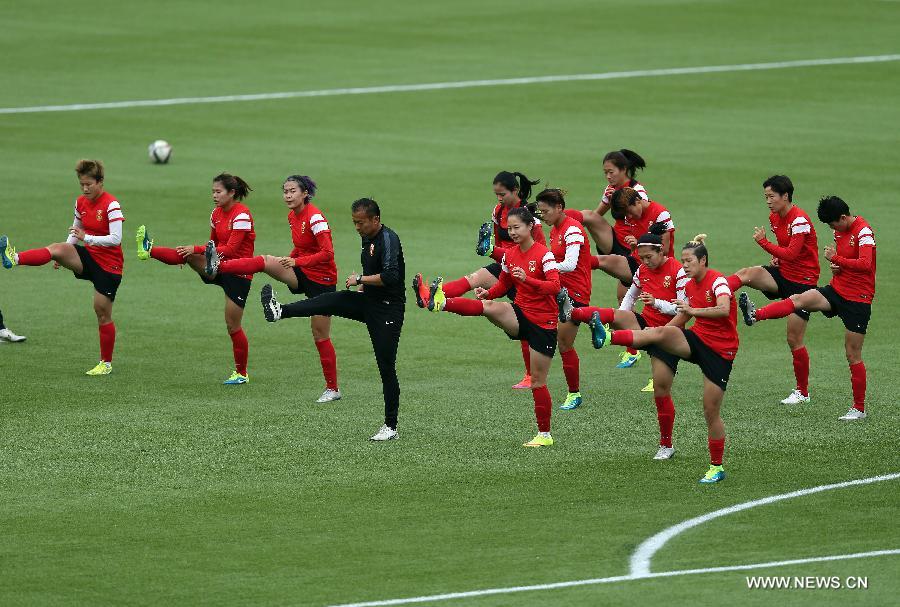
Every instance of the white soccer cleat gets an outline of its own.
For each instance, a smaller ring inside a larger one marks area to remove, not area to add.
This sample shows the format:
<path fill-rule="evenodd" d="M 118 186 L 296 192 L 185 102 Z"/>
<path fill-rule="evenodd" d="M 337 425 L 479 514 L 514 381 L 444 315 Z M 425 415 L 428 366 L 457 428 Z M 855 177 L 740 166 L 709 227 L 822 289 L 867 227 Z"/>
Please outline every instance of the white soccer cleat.
<path fill-rule="evenodd" d="M 0 342 L 4 341 L 14 343 L 22 342 L 26 340 L 26 337 L 24 336 L 17 335 L 7 328 L 3 328 L 5 329 L 0 329 Z"/>
<path fill-rule="evenodd" d="M 674 455 L 675 451 L 674 447 L 668 447 L 660 445 L 658 450 L 653 459 L 656 460 L 664 460 L 671 459 Z"/>
<path fill-rule="evenodd" d="M 318 403 L 324 403 L 339 400 L 343 397 L 339 389 L 337 390 L 333 390 L 328 387 L 316 401 Z"/>
<path fill-rule="evenodd" d="M 263 286 L 261 293 L 261 301 L 265 317 L 268 322 L 275 322 L 281 319 L 282 312 L 282 308 L 277 299 L 271 285 L 267 284 Z"/>
<path fill-rule="evenodd" d="M 795 405 L 810 402 L 810 396 L 804 396 L 800 391 L 795 389 L 789 396 L 781 401 L 781 404 L 788 405 Z"/>
<path fill-rule="evenodd" d="M 398 438 L 398 432 L 385 424 L 381 427 L 377 433 L 370 438 L 371 441 L 386 441 Z"/>
<path fill-rule="evenodd" d="M 851 407 L 847 413 L 839 418 L 839 420 L 844 421 L 852 421 L 864 419 L 868 416 L 866 413 L 855 408 Z"/>

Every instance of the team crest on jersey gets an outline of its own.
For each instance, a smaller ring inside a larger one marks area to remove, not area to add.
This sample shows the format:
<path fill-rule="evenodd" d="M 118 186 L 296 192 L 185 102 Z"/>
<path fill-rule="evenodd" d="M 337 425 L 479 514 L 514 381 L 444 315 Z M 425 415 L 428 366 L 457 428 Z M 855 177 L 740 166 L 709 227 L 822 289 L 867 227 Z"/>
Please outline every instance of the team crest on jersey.
<path fill-rule="evenodd" d="M 852 248 L 854 246 L 855 242 L 855 236 L 851 234 L 849 238 L 849 244 Z"/>
<path fill-rule="evenodd" d="M 536 272 L 536 260 L 529 260 L 529 272 L 533 272 L 532 273 Z"/>
<path fill-rule="evenodd" d="M 671 284 L 672 279 L 672 275 L 668 275 L 664 277 L 663 286 L 665 288 L 669 288 Z"/>
<path fill-rule="evenodd" d="M 102 210 L 97 210 L 96 215 L 96 220 L 98 221 L 102 221 Z"/>
<path fill-rule="evenodd" d="M 560 235 L 558 240 L 559 244 L 559 245 L 563 245 L 564 241 L 564 239 L 562 235 Z"/>
<path fill-rule="evenodd" d="M 369 251 L 370 257 L 374 256 L 374 252 L 375 248 L 374 243 L 371 243 L 369 247 Z"/>
<path fill-rule="evenodd" d="M 708 303 L 711 303 L 713 301 L 712 294 L 710 290 L 707 290 L 706 293 L 706 299 Z"/>
<path fill-rule="evenodd" d="M 301 225 L 301 232 L 302 234 L 305 233 L 306 226 L 307 224 L 305 220 Z"/>

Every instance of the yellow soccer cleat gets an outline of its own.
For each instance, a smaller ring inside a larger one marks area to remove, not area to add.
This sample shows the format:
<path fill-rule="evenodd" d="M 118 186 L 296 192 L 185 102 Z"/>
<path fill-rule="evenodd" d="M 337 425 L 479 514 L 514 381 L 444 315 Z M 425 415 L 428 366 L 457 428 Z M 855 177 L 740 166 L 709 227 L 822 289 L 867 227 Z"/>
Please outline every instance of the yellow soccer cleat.
<path fill-rule="evenodd" d="M 249 376 L 238 373 L 235 369 L 232 373 L 230 377 L 223 382 L 224 385 L 238 385 L 245 384 L 249 383 Z"/>
<path fill-rule="evenodd" d="M 112 370 L 111 364 L 110 362 L 100 361 L 95 367 L 87 371 L 85 374 L 89 376 L 96 376 L 107 375 L 111 374 Z"/>
<path fill-rule="evenodd" d="M 146 226 L 142 225 L 138 227 L 136 234 L 137 254 L 138 260 L 146 260 L 150 258 L 150 254 L 153 246 L 153 240 L 149 235 Z"/>
<path fill-rule="evenodd" d="M 654 390 L 654 386 L 652 376 L 648 381 L 647 385 L 639 391 L 643 392 L 652 393 Z"/>
<path fill-rule="evenodd" d="M 535 437 L 528 442 L 524 443 L 522 447 L 538 447 L 551 446 L 555 443 L 549 432 L 539 432 Z"/>

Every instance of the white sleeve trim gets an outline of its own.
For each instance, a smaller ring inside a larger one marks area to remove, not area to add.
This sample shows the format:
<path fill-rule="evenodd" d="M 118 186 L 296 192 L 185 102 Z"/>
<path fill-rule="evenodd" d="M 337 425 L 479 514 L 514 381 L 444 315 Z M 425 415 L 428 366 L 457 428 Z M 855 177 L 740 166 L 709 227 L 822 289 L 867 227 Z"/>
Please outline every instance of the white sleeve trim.
<path fill-rule="evenodd" d="M 871 236 L 865 236 L 859 238 L 858 243 L 859 246 L 864 246 L 866 245 L 875 246 L 875 239 Z"/>
<path fill-rule="evenodd" d="M 509 273 L 508 267 L 506 261 L 506 255 L 504 254 L 501 260 L 501 271 L 504 272 Z"/>
<path fill-rule="evenodd" d="M 309 220 L 310 224 L 312 224 L 320 221 L 324 221 L 325 219 L 321 214 L 317 213 L 317 214 L 312 215 Z"/>
<path fill-rule="evenodd" d="M 811 225 L 807 222 L 800 224 L 791 224 L 790 233 L 792 235 L 798 234 L 811 233 Z"/>
<path fill-rule="evenodd" d="M 557 263 L 557 270 L 562 273 L 570 272 L 576 269 L 582 244 L 578 243 L 574 243 L 566 246 L 565 257 L 563 261 Z"/>
<path fill-rule="evenodd" d="M 640 293 L 640 288 L 637 282 L 637 275 L 635 275 L 635 279 L 629 289 L 626 293 L 620 305 L 619 310 L 627 311 L 631 311 L 637 298 Z"/>
<path fill-rule="evenodd" d="M 320 233 L 324 231 L 329 231 L 329 227 L 326 221 L 321 221 L 311 225 L 311 230 L 314 235 L 318 235 Z"/>
<path fill-rule="evenodd" d="M 873 235 L 871 228 L 867 227 L 863 227 L 858 233 L 856 237 L 861 238 L 867 235 Z"/>
<path fill-rule="evenodd" d="M 245 231 L 249 231 L 252 229 L 252 225 L 250 221 L 235 221 L 232 226 L 232 230 Z"/>

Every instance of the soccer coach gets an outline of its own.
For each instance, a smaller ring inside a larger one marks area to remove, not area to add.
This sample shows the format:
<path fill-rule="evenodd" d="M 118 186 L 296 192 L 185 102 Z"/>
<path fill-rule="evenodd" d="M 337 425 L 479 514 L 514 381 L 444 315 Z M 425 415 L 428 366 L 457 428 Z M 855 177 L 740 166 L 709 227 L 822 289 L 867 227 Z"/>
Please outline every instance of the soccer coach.
<path fill-rule="evenodd" d="M 375 200 L 362 198 L 352 203 L 351 210 L 353 223 L 362 240 L 361 260 L 363 272 L 351 274 L 346 281 L 347 290 L 322 294 L 313 298 L 282 305 L 276 299 L 271 284 L 264 285 L 261 295 L 263 310 L 267 321 L 274 322 L 283 318 L 332 315 L 365 323 L 368 329 L 382 381 L 385 407 L 384 424 L 369 440 L 384 441 L 397 438 L 397 422 L 400 392 L 395 363 L 404 317 L 405 295 L 405 263 L 399 238 L 395 232 L 381 223 L 379 206 Z M 360 286 L 359 291 L 349 291 L 352 286 Z"/>

